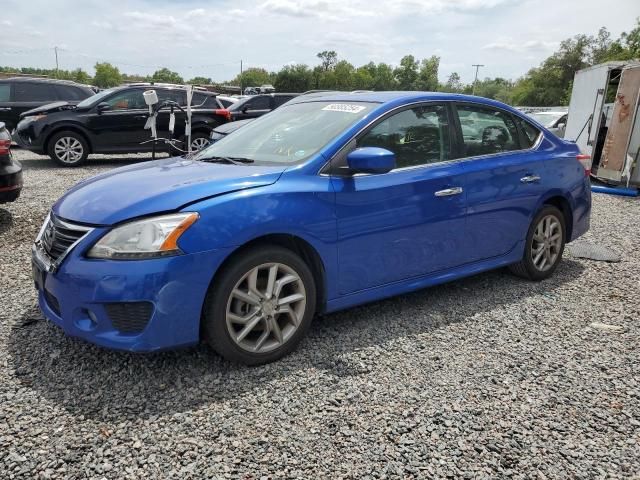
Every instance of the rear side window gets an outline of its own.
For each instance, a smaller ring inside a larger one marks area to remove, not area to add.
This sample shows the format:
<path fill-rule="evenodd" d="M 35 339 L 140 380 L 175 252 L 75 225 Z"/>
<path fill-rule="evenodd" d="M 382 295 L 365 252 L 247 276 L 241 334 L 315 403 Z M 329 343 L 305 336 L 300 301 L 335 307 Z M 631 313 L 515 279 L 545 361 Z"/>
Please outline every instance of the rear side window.
<path fill-rule="evenodd" d="M 276 108 L 282 105 L 292 99 L 295 96 L 291 96 L 279 95 L 274 97 L 274 99 L 275 103 L 274 108 Z"/>
<path fill-rule="evenodd" d="M 16 82 L 14 85 L 14 101 L 19 102 L 33 102 L 48 101 L 52 102 L 58 99 L 52 85 L 44 83 Z"/>
<path fill-rule="evenodd" d="M 7 83 L 1 83 L 0 86 L 0 102 L 9 102 L 10 98 L 11 84 Z"/>
<path fill-rule="evenodd" d="M 541 133 L 540 130 L 535 127 L 528 122 L 524 120 L 519 117 L 516 117 L 516 121 L 518 124 L 523 134 L 523 148 L 532 148 L 536 143 Z"/>
<path fill-rule="evenodd" d="M 71 86 L 57 85 L 53 85 L 55 91 L 59 100 L 73 101 L 77 101 L 82 100 L 88 96 L 81 90 L 77 88 Z"/>
<path fill-rule="evenodd" d="M 194 106 L 198 106 L 202 105 L 205 101 L 206 100 L 206 96 L 204 94 L 200 93 L 194 93 L 192 97 L 192 105 Z"/>
<path fill-rule="evenodd" d="M 488 107 L 472 105 L 458 105 L 456 108 L 463 136 L 464 157 L 469 157 L 493 154 L 507 151 L 520 150 L 517 128 L 512 118 L 508 113 Z"/>
<path fill-rule="evenodd" d="M 249 100 L 247 102 L 245 105 L 248 110 L 267 110 L 271 108 L 271 98 L 268 96 L 261 97 L 256 97 Z"/>
<path fill-rule="evenodd" d="M 182 106 L 186 106 L 186 92 L 183 90 L 165 90 L 157 89 L 156 91 L 160 102 L 167 101 L 167 100 L 175 102 Z"/>
<path fill-rule="evenodd" d="M 219 103 L 221 104 L 223 108 L 227 108 L 235 103 L 231 101 L 226 99 L 222 99 L 218 98 Z"/>
<path fill-rule="evenodd" d="M 357 141 L 357 147 L 379 147 L 395 152 L 397 168 L 402 168 L 440 162 L 450 160 L 449 122 L 446 108 L 442 104 L 416 107 L 402 111 L 387 118 L 376 125 Z"/>

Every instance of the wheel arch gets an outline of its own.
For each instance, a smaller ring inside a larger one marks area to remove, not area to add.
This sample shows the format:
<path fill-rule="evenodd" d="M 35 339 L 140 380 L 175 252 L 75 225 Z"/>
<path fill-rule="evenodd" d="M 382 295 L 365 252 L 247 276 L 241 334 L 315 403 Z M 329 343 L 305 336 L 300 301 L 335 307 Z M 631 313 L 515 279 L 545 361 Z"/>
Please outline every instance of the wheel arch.
<path fill-rule="evenodd" d="M 316 289 L 317 298 L 316 313 L 323 313 L 326 307 L 327 299 L 326 276 L 326 272 L 323 260 L 315 247 L 306 240 L 297 235 L 286 233 L 270 233 L 252 239 L 239 246 L 228 255 L 216 271 L 209 285 L 209 289 L 215 283 L 227 265 L 240 255 L 249 250 L 265 245 L 275 245 L 288 249 L 300 256 L 305 263 L 309 266 L 314 278 Z M 205 306 L 203 303 L 201 318 L 204 313 Z"/>
<path fill-rule="evenodd" d="M 541 209 L 545 205 L 550 205 L 556 207 L 562 212 L 565 221 L 566 235 L 567 242 L 569 242 L 572 237 L 573 229 L 573 213 L 571 203 L 566 196 L 557 192 L 551 194 L 545 198 L 540 206 Z"/>
<path fill-rule="evenodd" d="M 76 125 L 64 125 L 57 125 L 48 132 L 43 143 L 43 151 L 46 153 L 49 149 L 49 144 L 53 136 L 58 133 L 64 131 L 71 131 L 80 135 L 81 135 L 87 144 L 89 152 L 87 153 L 93 153 L 93 146 L 88 134 L 84 129 Z"/>

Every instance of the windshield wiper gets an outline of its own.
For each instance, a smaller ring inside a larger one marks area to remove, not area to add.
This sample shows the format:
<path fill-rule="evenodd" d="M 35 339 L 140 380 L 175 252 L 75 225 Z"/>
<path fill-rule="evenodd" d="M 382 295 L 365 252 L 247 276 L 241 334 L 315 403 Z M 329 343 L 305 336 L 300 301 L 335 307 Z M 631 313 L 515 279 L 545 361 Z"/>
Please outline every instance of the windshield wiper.
<path fill-rule="evenodd" d="M 238 165 L 254 163 L 254 160 L 252 159 L 240 157 L 219 157 L 216 156 L 212 157 L 206 157 L 198 160 L 200 161 L 214 163 L 226 163 Z"/>

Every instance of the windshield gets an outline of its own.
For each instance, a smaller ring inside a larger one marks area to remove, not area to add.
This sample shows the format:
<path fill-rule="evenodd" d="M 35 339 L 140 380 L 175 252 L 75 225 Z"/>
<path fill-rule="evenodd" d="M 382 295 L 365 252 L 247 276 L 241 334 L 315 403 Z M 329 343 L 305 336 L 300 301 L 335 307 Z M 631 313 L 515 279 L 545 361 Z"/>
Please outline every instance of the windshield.
<path fill-rule="evenodd" d="M 528 115 L 538 122 L 546 127 L 552 126 L 556 121 L 566 114 L 565 112 L 550 112 L 546 113 L 532 113 Z"/>
<path fill-rule="evenodd" d="M 116 91 L 116 89 L 108 89 L 100 92 L 94 95 L 89 97 L 77 104 L 77 108 L 82 108 L 89 107 L 102 101 L 102 99 Z"/>
<path fill-rule="evenodd" d="M 316 153 L 339 134 L 368 114 L 378 104 L 361 102 L 345 101 L 343 102 L 313 102 L 285 105 L 274 111 L 255 120 L 200 152 L 195 157 L 196 161 L 222 157 L 239 158 L 267 164 L 288 164 L 299 163 Z"/>

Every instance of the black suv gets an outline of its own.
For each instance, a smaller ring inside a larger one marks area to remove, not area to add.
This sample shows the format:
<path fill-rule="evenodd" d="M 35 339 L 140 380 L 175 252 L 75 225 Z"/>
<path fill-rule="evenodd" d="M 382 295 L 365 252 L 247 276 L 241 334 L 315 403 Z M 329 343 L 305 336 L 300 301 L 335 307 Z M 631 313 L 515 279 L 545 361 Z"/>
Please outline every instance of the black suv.
<path fill-rule="evenodd" d="M 11 151 L 11 137 L 3 122 L 0 122 L 0 204 L 14 201 L 18 198 L 23 185 L 22 168 L 21 164 L 12 158 Z"/>
<path fill-rule="evenodd" d="M 152 89 L 156 91 L 160 103 L 170 100 L 184 107 L 186 103 L 186 91 L 184 86 L 163 84 L 145 84 L 128 85 L 105 90 L 75 105 L 64 102 L 53 103 L 24 113 L 16 129 L 16 140 L 22 147 L 37 153 L 46 154 L 62 166 L 77 166 L 82 164 L 90 153 L 125 153 L 148 152 L 153 149 L 150 130 L 144 128 L 149 114 L 143 95 L 144 91 Z M 208 144 L 211 130 L 227 120 L 220 112 L 224 107 L 216 98 L 217 94 L 203 90 L 195 90 L 192 99 L 192 127 L 191 144 L 192 150 L 197 150 Z M 157 137 L 169 138 L 170 109 L 162 108 L 157 117 Z M 184 140 L 185 132 L 185 114 L 175 108 L 175 123 L 174 138 Z"/>
<path fill-rule="evenodd" d="M 56 101 L 66 101 L 70 103 L 77 103 L 96 94 L 90 87 L 69 81 L 26 77 L 14 77 L 16 78 L 0 79 L 0 122 L 3 122 L 9 131 L 13 131 L 18 123 L 20 114 L 37 107 Z"/>
<path fill-rule="evenodd" d="M 296 93 L 273 93 L 254 95 L 241 99 L 227 108 L 229 112 L 228 117 L 230 121 L 240 120 L 259 117 L 275 109 L 299 95 Z"/>

